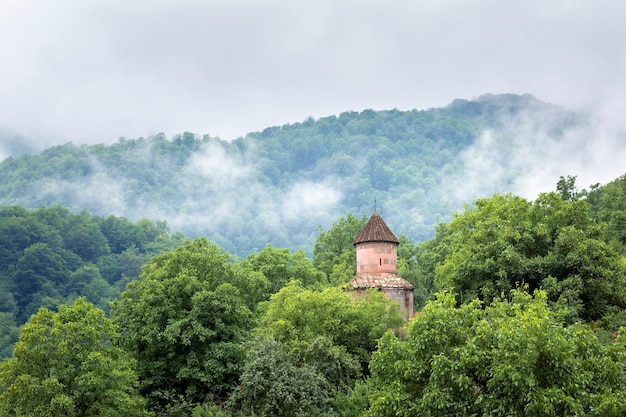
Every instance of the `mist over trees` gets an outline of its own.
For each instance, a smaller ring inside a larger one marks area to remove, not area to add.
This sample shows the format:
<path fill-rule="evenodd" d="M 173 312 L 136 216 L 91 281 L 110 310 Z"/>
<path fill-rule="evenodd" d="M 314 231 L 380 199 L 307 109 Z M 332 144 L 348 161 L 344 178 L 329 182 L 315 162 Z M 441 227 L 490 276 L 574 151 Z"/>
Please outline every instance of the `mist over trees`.
<path fill-rule="evenodd" d="M 530 158 L 520 161 L 514 155 L 527 155 L 535 147 L 543 149 L 572 141 L 568 134 L 588 125 L 588 117 L 540 101 L 531 96 L 488 95 L 472 101 L 458 100 L 443 108 L 406 111 L 397 110 L 349 112 L 288 125 L 270 127 L 229 142 L 213 137 L 184 133 L 167 139 L 162 133 L 146 138 L 122 139 L 111 145 L 75 145 L 70 143 L 46 149 L 38 154 L 20 152 L 0 163 L 0 205 L 19 205 L 27 208 L 60 205 L 77 212 L 84 210 L 99 216 L 117 215 L 136 221 L 141 218 L 167 221 L 172 228 L 192 237 L 206 236 L 230 252 L 243 257 L 260 250 L 267 244 L 304 250 L 311 256 L 319 225 L 327 228 L 338 218 L 349 213 L 361 216 L 372 212 L 374 198 L 398 234 L 403 234 L 413 241 L 423 241 L 432 237 L 436 225 L 477 197 L 512 191 L 516 179 L 527 174 Z"/>

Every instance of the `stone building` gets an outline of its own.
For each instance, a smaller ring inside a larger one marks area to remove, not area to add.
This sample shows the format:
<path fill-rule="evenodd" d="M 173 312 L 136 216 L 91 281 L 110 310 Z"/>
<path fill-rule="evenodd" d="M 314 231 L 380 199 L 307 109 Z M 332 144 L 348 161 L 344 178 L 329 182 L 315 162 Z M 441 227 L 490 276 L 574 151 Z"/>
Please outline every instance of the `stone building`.
<path fill-rule="evenodd" d="M 354 291 L 357 295 L 372 287 L 384 292 L 389 298 L 400 302 L 400 310 L 406 313 L 406 317 L 410 319 L 413 315 L 413 286 L 397 274 L 397 249 L 399 241 L 383 220 L 375 209 L 364 228 L 353 243 L 356 248 L 356 256 L 357 270 L 356 277 L 345 286 L 346 291 Z"/>

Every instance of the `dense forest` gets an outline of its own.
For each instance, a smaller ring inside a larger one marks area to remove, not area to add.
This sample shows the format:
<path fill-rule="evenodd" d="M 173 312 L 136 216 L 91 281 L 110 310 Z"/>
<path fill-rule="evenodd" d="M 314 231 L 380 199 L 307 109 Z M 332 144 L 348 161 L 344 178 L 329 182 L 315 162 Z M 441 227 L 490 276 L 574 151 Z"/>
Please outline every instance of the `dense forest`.
<path fill-rule="evenodd" d="M 522 152 L 527 143 L 540 142 L 542 149 L 567 140 L 568 134 L 587 124 L 589 116 L 579 114 L 542 102 L 531 96 L 488 95 L 472 101 L 458 100 L 443 108 L 406 111 L 395 110 L 350 112 L 266 129 L 229 142 L 214 137 L 185 133 L 169 138 L 162 134 L 136 139 L 122 139 L 111 145 L 75 145 L 70 143 L 33 153 L 15 150 L 15 154 L 0 163 L 0 205 L 17 205 L 27 208 L 61 205 L 77 212 L 84 210 L 99 216 L 115 215 L 136 221 L 142 218 L 167 221 L 172 228 L 192 237 L 207 236 L 231 253 L 244 257 L 260 250 L 267 244 L 304 250 L 311 256 L 319 225 L 327 229 L 334 220 L 348 213 L 362 215 L 372 212 L 375 199 L 396 231 L 414 241 L 423 241 L 432 237 L 437 223 L 450 220 L 451 214 L 476 198 L 512 191 L 513 181 L 528 174 L 528 159 L 516 164 L 512 155 Z"/>
<path fill-rule="evenodd" d="M 551 130 L 543 139 L 559 138 L 586 119 L 527 96 L 504 95 L 455 102 L 445 108 L 422 111 L 365 111 L 266 129 L 231 142 L 189 134 L 122 140 L 112 145 L 77 146 L 72 144 L 11 156 L 0 164 L 0 383 L 0 416 L 139 416 L 146 417 L 361 416 L 624 416 L 626 407 L 626 175 L 582 190 L 566 172 L 551 190 L 531 200 L 505 191 L 519 172 L 508 172 L 504 181 L 463 202 L 444 196 L 467 175 L 462 156 L 488 128 L 503 144 L 522 131 L 509 123 L 512 118 L 531 118 L 537 131 Z M 342 288 L 355 275 L 355 240 L 373 209 L 372 194 L 381 202 L 377 208 L 398 237 L 398 272 L 414 285 L 415 316 L 406 322 L 394 303 L 377 290 L 353 299 Z"/>
<path fill-rule="evenodd" d="M 141 219 L 134 224 L 125 218 L 116 216 L 98 217 L 84 211 L 75 214 L 60 206 L 30 210 L 16 206 L 0 207 L 0 314 L 3 319 L 0 340 L 0 357 L 10 356 L 12 344 L 17 339 L 17 328 L 41 307 L 55 308 L 59 304 L 68 303 L 80 296 L 88 298 L 95 306 L 108 312 L 110 301 L 119 296 L 129 281 L 137 278 L 142 266 L 154 255 L 174 248 L 182 243 L 184 236 L 180 233 L 172 233 L 165 222 L 153 222 L 147 219 Z"/>
<path fill-rule="evenodd" d="M 448 221 L 440 223 L 433 238 L 417 245 L 401 234 L 398 252 L 400 273 L 415 285 L 416 316 L 406 324 L 391 301 L 378 291 L 356 300 L 340 289 L 355 273 L 353 240 L 368 219 L 347 214 L 318 234 L 311 259 L 303 252 L 269 246 L 244 258 L 234 256 L 206 238 L 186 239 L 179 233 L 171 233 L 166 224 L 143 219 L 135 223 L 115 216 L 101 217 L 57 207 L 29 210 L 16 206 L 3 208 L 0 224 L 3 259 L 2 345 L 7 359 L 0 364 L 0 411 L 7 416 L 71 415 L 204 416 L 318 416 L 481 415 L 577 415 L 620 416 L 626 412 L 626 337 L 620 329 L 626 325 L 626 175 L 606 185 L 579 191 L 573 177 L 562 177 L 554 190 L 531 201 L 507 193 L 479 199 Z"/>

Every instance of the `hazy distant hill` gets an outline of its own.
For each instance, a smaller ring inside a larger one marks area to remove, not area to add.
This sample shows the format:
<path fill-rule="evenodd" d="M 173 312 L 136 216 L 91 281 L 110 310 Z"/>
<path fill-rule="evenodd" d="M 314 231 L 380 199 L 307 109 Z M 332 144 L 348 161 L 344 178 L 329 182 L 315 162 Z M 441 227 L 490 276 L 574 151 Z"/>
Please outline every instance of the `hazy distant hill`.
<path fill-rule="evenodd" d="M 350 112 L 288 125 L 270 127 L 230 142 L 211 137 L 184 133 L 168 139 L 161 134 L 146 138 L 121 140 L 111 145 L 65 145 L 49 148 L 38 154 L 25 153 L 5 159 L 0 165 L 0 205 L 20 205 L 28 208 L 62 205 L 76 211 L 83 209 L 100 216 L 114 214 L 135 220 L 142 217 L 167 221 L 173 229 L 182 231 L 189 236 L 207 236 L 230 252 L 242 255 L 259 250 L 268 242 L 280 247 L 303 248 L 310 252 L 319 226 L 327 228 L 343 214 L 370 215 L 376 198 L 379 211 L 394 230 L 417 242 L 431 237 L 438 222 L 447 221 L 452 213 L 478 197 L 514 190 L 515 182 L 525 171 L 525 161 L 517 158 L 529 143 L 559 143 L 572 131 L 588 124 L 587 117 L 540 101 L 529 95 L 487 95 L 474 100 L 456 100 L 446 107 L 421 111 L 374 111 Z"/>

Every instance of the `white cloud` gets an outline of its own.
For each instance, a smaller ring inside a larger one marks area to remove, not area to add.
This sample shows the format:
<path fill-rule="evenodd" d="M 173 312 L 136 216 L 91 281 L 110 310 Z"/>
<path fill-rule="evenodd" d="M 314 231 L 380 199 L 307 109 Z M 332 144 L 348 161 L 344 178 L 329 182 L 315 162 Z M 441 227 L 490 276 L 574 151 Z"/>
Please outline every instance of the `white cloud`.
<path fill-rule="evenodd" d="M 91 172 L 87 175 L 71 179 L 43 178 L 34 185 L 34 194 L 44 201 L 50 196 L 50 200 L 56 205 L 60 201 L 67 201 L 69 208 L 78 211 L 85 209 L 93 213 L 103 213 L 103 215 L 111 215 L 126 216 L 130 211 L 127 201 L 128 192 L 126 187 L 129 185 L 127 181 L 111 177 L 95 158 L 91 158 Z"/>

